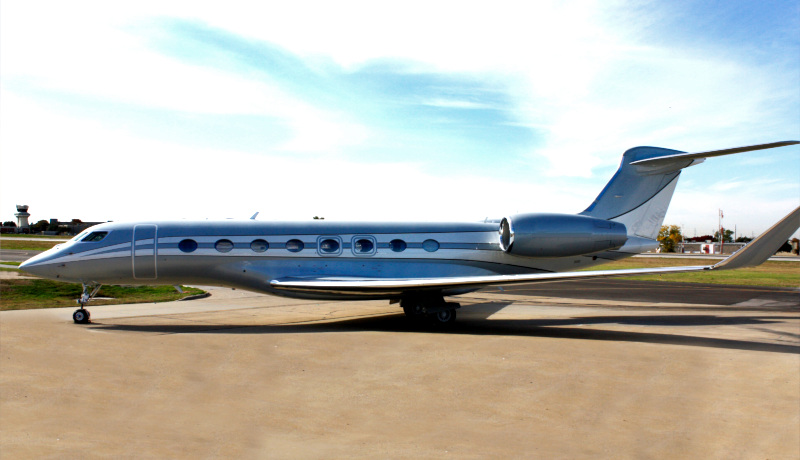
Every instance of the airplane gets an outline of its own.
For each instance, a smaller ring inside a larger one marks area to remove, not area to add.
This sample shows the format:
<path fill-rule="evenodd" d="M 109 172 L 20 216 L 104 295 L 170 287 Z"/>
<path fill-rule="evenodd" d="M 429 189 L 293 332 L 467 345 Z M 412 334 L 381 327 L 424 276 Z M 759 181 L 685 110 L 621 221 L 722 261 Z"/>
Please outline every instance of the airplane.
<path fill-rule="evenodd" d="M 93 226 L 70 240 L 23 262 L 19 269 L 45 278 L 83 284 L 83 291 L 73 316 L 74 323 L 90 323 L 90 314 L 85 307 L 103 284 L 148 285 L 209 285 L 242 289 L 289 297 L 326 300 L 385 299 L 398 304 L 410 319 L 446 325 L 455 321 L 458 304 L 444 299 L 488 286 L 536 282 L 551 282 L 602 277 L 730 269 L 758 265 L 770 257 L 800 225 L 800 206 L 734 255 L 714 265 L 641 269 L 576 271 L 658 248 L 657 237 L 682 169 L 703 162 L 706 158 L 798 144 L 796 140 L 695 153 L 652 147 L 636 147 L 625 151 L 618 170 L 590 206 L 578 214 L 526 213 L 491 221 L 469 223 L 389 223 L 312 221 L 304 222 L 266 222 L 253 219 L 240 221 L 148 221 L 129 223 L 106 223 Z"/>

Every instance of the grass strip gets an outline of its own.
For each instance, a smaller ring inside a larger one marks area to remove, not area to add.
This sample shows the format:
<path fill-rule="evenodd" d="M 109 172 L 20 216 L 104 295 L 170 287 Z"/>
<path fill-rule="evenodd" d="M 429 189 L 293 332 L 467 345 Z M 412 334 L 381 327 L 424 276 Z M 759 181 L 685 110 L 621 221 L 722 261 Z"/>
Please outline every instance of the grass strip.
<path fill-rule="evenodd" d="M 58 244 L 65 243 L 62 241 L 47 241 L 49 240 L 37 241 L 21 240 L 19 241 L 4 239 L 0 241 L 0 249 L 7 250 L 37 250 L 41 251 L 49 249 Z"/>
<path fill-rule="evenodd" d="M 60 240 L 67 240 L 73 237 L 75 235 L 49 235 L 27 234 L 8 234 L 4 233 L 1 237 L 2 239 L 25 238 L 32 238 L 45 240 L 49 239 Z"/>
<path fill-rule="evenodd" d="M 800 262 L 768 261 L 756 267 L 741 268 L 735 270 L 709 271 L 675 274 L 649 275 L 624 277 L 620 279 L 698 283 L 796 288 L 800 287 Z M 593 267 L 587 270 L 607 270 L 708 265 L 712 265 L 719 260 L 682 258 L 636 257 L 608 263 L 598 267 Z"/>
<path fill-rule="evenodd" d="M 82 293 L 82 286 L 78 284 L 39 279 L 2 280 L 0 284 L 0 311 L 25 309 L 66 307 L 77 306 L 76 301 Z M 189 287 L 182 287 L 183 293 L 179 293 L 171 286 L 102 286 L 96 297 L 106 297 L 110 299 L 93 299 L 88 305 L 102 305 L 158 302 L 173 301 L 193 295 L 202 294 L 202 290 Z"/>

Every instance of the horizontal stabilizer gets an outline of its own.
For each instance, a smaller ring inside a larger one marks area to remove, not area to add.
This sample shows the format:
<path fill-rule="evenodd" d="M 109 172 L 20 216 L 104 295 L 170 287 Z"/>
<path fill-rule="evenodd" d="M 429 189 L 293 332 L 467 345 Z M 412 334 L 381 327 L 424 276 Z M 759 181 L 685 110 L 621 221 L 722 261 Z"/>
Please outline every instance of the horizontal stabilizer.
<path fill-rule="evenodd" d="M 800 141 L 783 141 L 771 143 L 747 146 L 712 151 L 693 153 L 681 153 L 639 160 L 629 163 L 632 165 L 662 166 L 673 164 L 677 160 L 692 160 L 732 154 L 750 151 L 774 148 L 791 145 L 800 144 Z"/>

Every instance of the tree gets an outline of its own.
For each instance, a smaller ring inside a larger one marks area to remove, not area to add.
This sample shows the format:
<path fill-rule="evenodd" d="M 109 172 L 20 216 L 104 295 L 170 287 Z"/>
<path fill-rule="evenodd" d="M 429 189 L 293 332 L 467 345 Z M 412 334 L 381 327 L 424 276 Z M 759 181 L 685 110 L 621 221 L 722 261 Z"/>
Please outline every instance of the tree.
<path fill-rule="evenodd" d="M 30 226 L 30 231 L 33 233 L 37 233 L 41 232 L 46 231 L 50 224 L 49 221 L 45 220 L 41 220 Z"/>
<path fill-rule="evenodd" d="M 733 231 L 731 230 L 724 230 L 723 228 L 724 232 L 724 242 L 727 243 L 732 243 L 733 241 Z M 714 239 L 715 241 L 719 241 L 720 233 L 718 230 L 714 235 Z"/>
<path fill-rule="evenodd" d="M 748 243 L 754 239 L 746 236 L 741 236 L 736 238 L 735 242 L 740 243 Z"/>
<path fill-rule="evenodd" d="M 662 252 L 675 252 L 678 246 L 683 240 L 683 238 L 680 227 L 676 225 L 662 225 L 657 238 L 660 244 Z"/>
<path fill-rule="evenodd" d="M 5 223 L 4 221 L 2 225 L 5 227 L 17 227 L 16 223 L 12 221 L 6 221 Z"/>

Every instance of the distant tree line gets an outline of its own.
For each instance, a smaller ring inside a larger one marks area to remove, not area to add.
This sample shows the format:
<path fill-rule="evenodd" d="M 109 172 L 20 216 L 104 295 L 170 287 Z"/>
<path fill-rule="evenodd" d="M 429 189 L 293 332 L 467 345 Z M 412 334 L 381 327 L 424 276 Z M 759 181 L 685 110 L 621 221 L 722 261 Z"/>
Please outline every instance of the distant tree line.
<path fill-rule="evenodd" d="M 29 232 L 33 234 L 40 233 L 45 231 L 52 232 L 65 232 L 69 231 L 69 227 L 60 225 L 58 221 L 54 220 L 50 221 L 46 220 L 39 220 L 39 221 L 29 226 Z M 16 223 L 12 221 L 7 221 L 2 223 L 4 227 L 17 227 Z M 72 219 L 71 224 L 79 224 L 83 222 L 79 219 Z"/>
<path fill-rule="evenodd" d="M 705 235 L 684 239 L 680 227 L 676 225 L 663 225 L 661 228 L 657 238 L 662 252 L 675 252 L 681 242 L 704 243 L 708 241 L 716 242 L 720 242 L 720 232 L 718 231 L 711 235 Z M 738 237 L 734 240 L 732 230 L 724 230 L 723 235 L 724 243 L 748 243 L 754 239 L 744 236 Z M 792 250 L 791 243 L 787 241 L 777 252 L 788 252 Z"/>

